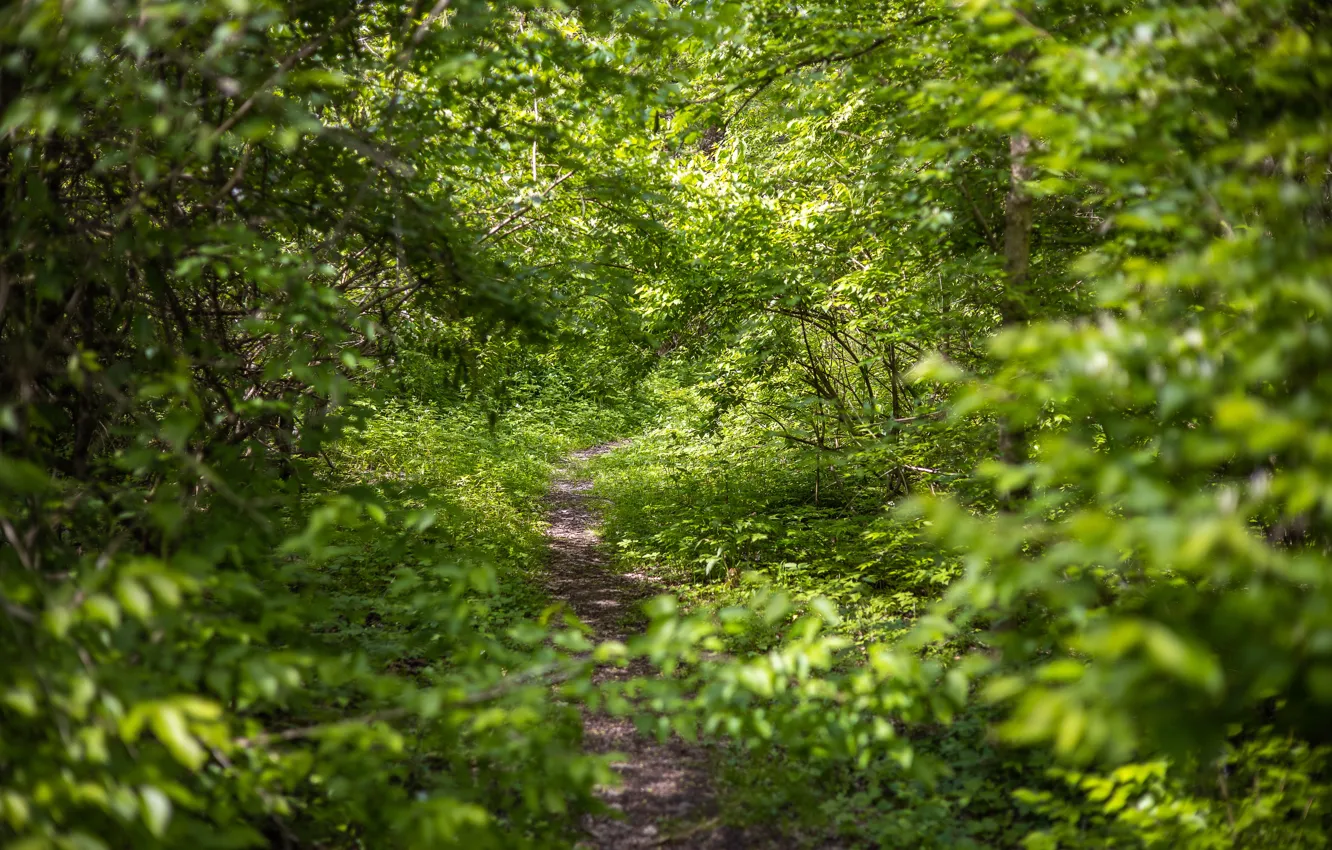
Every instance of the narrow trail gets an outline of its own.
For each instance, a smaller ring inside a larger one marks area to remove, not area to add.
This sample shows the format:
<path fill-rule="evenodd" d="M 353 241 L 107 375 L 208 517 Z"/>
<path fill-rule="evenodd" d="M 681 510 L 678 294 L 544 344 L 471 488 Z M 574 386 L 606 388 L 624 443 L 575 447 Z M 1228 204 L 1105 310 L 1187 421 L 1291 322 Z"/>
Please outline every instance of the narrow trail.
<path fill-rule="evenodd" d="M 746 847 L 741 836 L 717 825 L 714 815 L 715 804 L 705 756 L 701 749 L 674 737 L 664 744 L 638 734 L 630 720 L 589 712 L 584 715 L 585 747 L 592 753 L 619 752 L 627 759 L 615 767 L 624 781 L 620 787 L 599 789 L 600 798 L 624 817 L 590 817 L 584 825 L 588 837 L 578 846 L 592 850 L 637 850 L 662 847 L 710 849 Z M 660 591 L 656 578 L 645 574 L 623 574 L 612 571 L 599 547 L 598 516 L 592 505 L 590 480 L 572 478 L 572 471 L 567 466 L 556 475 L 548 499 L 550 558 L 546 585 L 553 598 L 564 600 L 581 620 L 592 628 L 597 639 L 625 639 L 633 627 L 626 622 L 635 615 L 638 602 Z M 612 450 L 620 445 L 613 443 L 575 453 L 570 460 L 581 461 Z M 646 673 L 645 669 L 631 667 L 628 671 L 606 670 L 596 674 L 602 679 Z"/>

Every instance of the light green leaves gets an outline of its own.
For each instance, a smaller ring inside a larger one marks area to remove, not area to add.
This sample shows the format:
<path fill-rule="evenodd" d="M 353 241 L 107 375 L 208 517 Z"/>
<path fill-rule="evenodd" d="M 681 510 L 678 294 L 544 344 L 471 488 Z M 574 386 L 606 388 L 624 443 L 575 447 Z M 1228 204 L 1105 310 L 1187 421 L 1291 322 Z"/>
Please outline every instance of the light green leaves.
<path fill-rule="evenodd" d="M 139 790 L 142 803 L 142 817 L 145 825 L 151 834 L 156 838 L 163 838 L 171 818 L 172 806 L 170 799 L 161 789 L 151 786 L 145 786 Z"/>
<path fill-rule="evenodd" d="M 225 734 L 225 729 L 217 723 L 221 717 L 221 708 L 216 703 L 193 697 L 177 697 L 169 700 L 143 703 L 133 706 L 120 723 L 120 734 L 123 740 L 130 742 L 136 741 L 147 727 L 176 761 L 189 770 L 198 770 L 208 757 L 204 741 L 213 746 L 227 746 L 221 736 Z"/>

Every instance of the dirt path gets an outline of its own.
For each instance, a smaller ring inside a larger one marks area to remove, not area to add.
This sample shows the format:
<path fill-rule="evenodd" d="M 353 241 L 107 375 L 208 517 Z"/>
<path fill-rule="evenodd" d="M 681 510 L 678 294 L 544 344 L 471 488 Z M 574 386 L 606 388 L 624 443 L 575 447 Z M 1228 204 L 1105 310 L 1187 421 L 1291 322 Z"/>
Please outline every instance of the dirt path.
<path fill-rule="evenodd" d="M 615 767 L 624 779 L 622 787 L 600 789 L 600 797 L 624 817 L 591 818 L 584 824 L 588 837 L 578 846 L 598 850 L 639 850 L 662 847 L 711 849 L 745 847 L 739 836 L 716 826 L 712 790 L 703 751 L 676 738 L 663 745 L 637 734 L 630 720 L 589 713 L 584 717 L 585 743 L 590 753 L 622 752 L 628 759 Z M 559 472 L 549 494 L 549 536 L 551 553 L 547 584 L 553 598 L 564 600 L 600 639 L 624 639 L 632 627 L 625 624 L 637 612 L 637 603 L 661 590 L 653 576 L 612 572 L 598 546 L 597 517 L 590 494 L 591 481 L 573 479 L 567 467 Z M 614 449 L 619 444 L 609 444 L 573 454 L 572 460 L 581 461 Z M 630 668 L 619 675 L 640 675 L 646 670 Z M 617 671 L 607 671 L 603 676 L 617 676 Z"/>

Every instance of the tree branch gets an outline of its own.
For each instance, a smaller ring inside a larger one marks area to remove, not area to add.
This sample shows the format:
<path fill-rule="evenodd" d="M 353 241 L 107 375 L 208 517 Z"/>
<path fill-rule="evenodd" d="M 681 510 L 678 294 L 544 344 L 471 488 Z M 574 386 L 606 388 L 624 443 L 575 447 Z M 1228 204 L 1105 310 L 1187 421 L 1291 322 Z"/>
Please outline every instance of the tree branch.
<path fill-rule="evenodd" d="M 530 202 L 520 207 L 488 231 L 473 243 L 473 247 L 478 247 L 493 237 L 511 223 L 531 210 L 534 203 Z M 571 170 L 562 175 L 537 195 L 536 198 L 543 198 L 568 179 L 574 175 L 575 171 Z"/>

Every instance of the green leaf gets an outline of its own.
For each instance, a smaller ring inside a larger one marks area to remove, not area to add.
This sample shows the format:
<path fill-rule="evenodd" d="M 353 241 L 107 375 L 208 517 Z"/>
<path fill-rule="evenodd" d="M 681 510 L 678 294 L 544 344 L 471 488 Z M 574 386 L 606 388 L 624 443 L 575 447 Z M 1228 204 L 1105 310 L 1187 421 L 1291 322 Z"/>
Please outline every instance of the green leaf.
<path fill-rule="evenodd" d="M 172 805 L 170 800 L 165 793 L 158 788 L 151 786 L 144 786 L 139 789 L 142 802 L 142 814 L 144 825 L 154 837 L 161 838 L 165 835 L 167 827 L 171 819 Z"/>
<path fill-rule="evenodd" d="M 207 754 L 191 733 L 184 715 L 174 706 L 167 704 L 160 704 L 150 709 L 149 722 L 155 735 L 167 748 L 175 759 L 181 764 L 191 770 L 198 770 L 206 759 Z"/>

